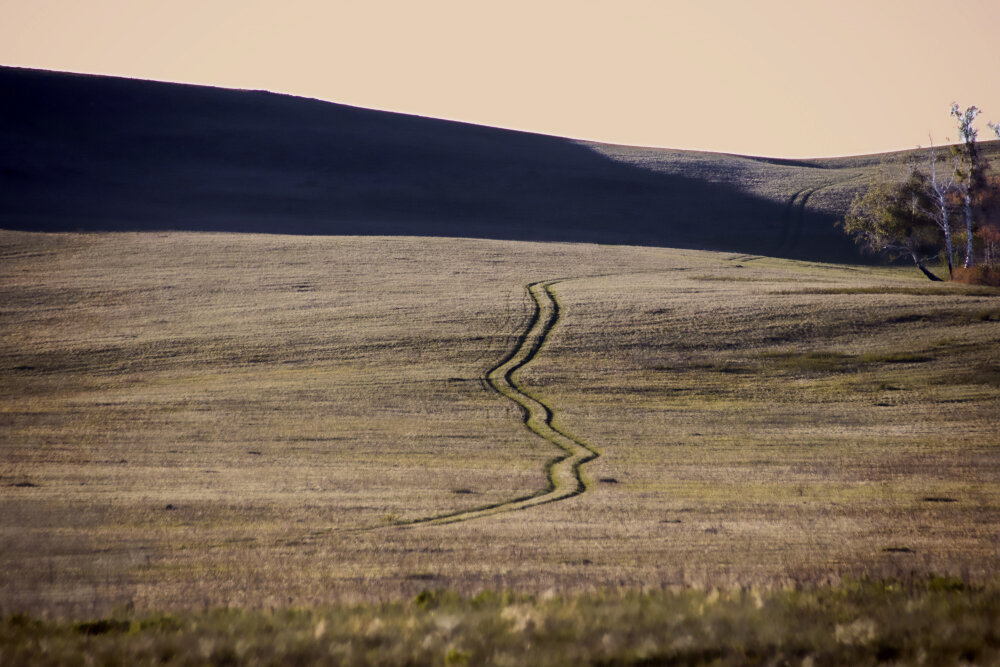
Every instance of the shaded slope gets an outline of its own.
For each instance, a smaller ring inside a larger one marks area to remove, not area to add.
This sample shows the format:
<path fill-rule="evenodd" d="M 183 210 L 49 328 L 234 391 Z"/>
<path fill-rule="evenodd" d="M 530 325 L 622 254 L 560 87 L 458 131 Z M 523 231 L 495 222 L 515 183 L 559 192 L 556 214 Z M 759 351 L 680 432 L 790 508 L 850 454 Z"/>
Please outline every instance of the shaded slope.
<path fill-rule="evenodd" d="M 369 110 L 275 94 L 0 67 L 0 227 L 33 230 L 193 230 L 320 234 L 400 234 L 598 242 L 710 248 L 834 259 L 857 256 L 855 250 L 831 228 L 838 207 L 812 207 L 823 199 L 819 188 L 856 176 L 810 165 L 699 153 L 612 147 L 559 138 Z M 805 188 L 814 189 L 802 245 L 788 248 L 785 220 L 788 196 Z M 759 181 L 777 184 L 771 189 L 755 187 Z M 643 150 L 653 159 L 633 159 Z"/>
<path fill-rule="evenodd" d="M 671 245 L 704 245 L 699 201 L 714 201 L 712 214 L 729 220 L 749 215 L 765 221 L 780 212 L 772 204 L 702 180 L 656 173 L 615 162 L 569 140 L 361 109 L 272 94 L 8 69 L 0 74 L 9 103 L 3 107 L 4 189 L 0 225 L 24 229 L 172 229 L 334 234 L 415 234 Z M 768 243 L 749 230 L 742 241 L 762 250 Z"/>

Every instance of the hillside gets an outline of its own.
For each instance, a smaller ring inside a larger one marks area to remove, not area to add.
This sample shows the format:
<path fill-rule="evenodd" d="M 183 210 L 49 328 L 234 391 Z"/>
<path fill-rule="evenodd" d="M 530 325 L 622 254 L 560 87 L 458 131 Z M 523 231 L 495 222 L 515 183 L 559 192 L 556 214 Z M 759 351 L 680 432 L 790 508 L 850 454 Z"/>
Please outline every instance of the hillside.
<path fill-rule="evenodd" d="M 721 586 L 727 590 L 821 584 L 833 580 L 955 576 L 970 584 L 998 581 L 1000 532 L 1000 357 L 997 290 L 928 282 L 910 268 L 847 266 L 676 249 L 442 238 L 166 233 L 46 234 L 0 231 L 0 406 L 0 619 L 17 612 L 102 614 L 114 609 L 315 607 L 335 602 L 400 600 L 442 587 L 470 597 L 488 590 L 530 593 Z"/>
<path fill-rule="evenodd" d="M 832 228 L 869 169 L 885 158 L 791 161 L 683 151 L 621 147 L 370 110 L 275 94 L 3 67 L 0 71 L 4 102 L 0 107 L 0 228 L 39 231 L 92 230 L 189 230 L 309 234 L 426 235 L 528 240 L 575 241 L 718 249 L 830 260 L 857 258 L 857 251 Z M 887 156 L 899 163 L 906 154 Z"/>

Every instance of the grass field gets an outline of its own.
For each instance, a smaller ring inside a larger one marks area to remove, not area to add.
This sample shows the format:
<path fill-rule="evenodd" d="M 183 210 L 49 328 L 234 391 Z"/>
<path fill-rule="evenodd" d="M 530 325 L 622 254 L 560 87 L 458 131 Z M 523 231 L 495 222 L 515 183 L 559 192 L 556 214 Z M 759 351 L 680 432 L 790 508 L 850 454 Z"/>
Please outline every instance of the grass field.
<path fill-rule="evenodd" d="M 144 614 L 229 606 L 262 609 L 407 600 L 430 588 L 465 596 L 510 589 L 524 595 L 572 596 L 597 590 L 824 587 L 863 577 L 914 582 L 935 574 L 989 587 L 1000 570 L 1000 348 L 1000 300 L 991 289 L 929 283 L 911 269 L 838 266 L 731 254 L 632 247 L 445 239 L 269 236 L 173 233 L 60 235 L 2 232 L 0 348 L 0 612 L 91 619 L 125 608 Z M 530 507 L 503 504 L 547 491 L 546 467 L 564 451 L 526 426 L 521 406 L 489 383 L 489 375 L 528 340 L 540 346 L 510 377 L 521 392 L 551 411 L 550 428 L 600 455 L 579 467 L 584 493 Z M 539 303 L 525 286 L 548 280 L 556 314 L 544 332 L 532 328 Z M 431 525 L 419 522 L 447 514 L 461 520 Z"/>
<path fill-rule="evenodd" d="M 568 597 L 486 593 L 466 599 L 444 592 L 424 592 L 410 602 L 258 611 L 231 609 L 144 615 L 123 610 L 110 617 L 80 622 L 36 619 L 17 615 L 0 621 L 0 659 L 6 664 L 62 665 L 79 663 L 82 655 L 95 664 L 151 664 L 274 665 L 297 664 L 383 665 L 575 665 L 914 664 L 995 664 L 1000 657 L 1000 593 L 994 588 L 969 588 L 954 580 L 938 578 L 911 585 L 894 582 L 854 582 L 812 590 L 692 590 L 642 593 L 605 591 Z"/>

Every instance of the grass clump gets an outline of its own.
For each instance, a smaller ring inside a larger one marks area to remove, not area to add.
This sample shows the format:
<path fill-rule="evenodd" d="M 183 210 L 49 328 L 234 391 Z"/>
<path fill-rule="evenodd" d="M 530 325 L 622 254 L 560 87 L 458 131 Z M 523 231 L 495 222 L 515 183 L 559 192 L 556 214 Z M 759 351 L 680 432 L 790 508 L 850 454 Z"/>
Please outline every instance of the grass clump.
<path fill-rule="evenodd" d="M 818 588 L 764 591 L 731 589 L 642 592 L 608 591 L 568 597 L 483 593 L 468 599 L 446 590 L 424 591 L 410 602 L 263 611 L 220 609 L 166 616 L 106 619 L 76 623 L 11 616 L 0 623 L 0 656 L 9 664 L 66 664 L 85 654 L 98 663 L 227 664 L 350 664 L 411 665 L 728 664 L 801 662 L 808 658 L 819 664 L 865 664 L 883 661 L 943 663 L 991 663 L 1000 657 L 1000 587 L 971 587 L 958 578 L 934 577 L 918 582 L 856 581 Z"/>
<path fill-rule="evenodd" d="M 923 354 L 907 352 L 892 352 L 888 353 L 868 353 L 860 356 L 859 359 L 866 363 L 921 363 L 931 361 L 932 357 Z"/>

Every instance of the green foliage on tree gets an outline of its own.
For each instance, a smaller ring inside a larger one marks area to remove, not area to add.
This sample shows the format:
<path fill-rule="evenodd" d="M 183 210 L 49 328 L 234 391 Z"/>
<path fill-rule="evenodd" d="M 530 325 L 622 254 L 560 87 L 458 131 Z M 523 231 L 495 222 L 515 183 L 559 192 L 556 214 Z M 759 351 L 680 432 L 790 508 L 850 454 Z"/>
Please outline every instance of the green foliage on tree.
<path fill-rule="evenodd" d="M 844 230 L 862 249 L 878 254 L 885 254 L 892 258 L 909 255 L 916 265 L 929 279 L 937 281 L 942 280 L 926 268 L 927 257 L 932 253 L 936 253 L 939 243 L 939 229 L 931 215 L 927 211 L 932 209 L 933 204 L 930 199 L 928 178 L 918 170 L 914 169 L 906 180 L 900 183 L 893 182 L 882 176 L 873 177 L 865 194 L 855 197 L 845 218 L 840 224 Z"/>
<path fill-rule="evenodd" d="M 981 257 L 991 271 L 997 271 L 998 243 L 994 229 L 1000 229 L 1000 179 L 990 175 L 990 166 L 977 146 L 977 132 L 973 124 L 980 111 L 974 105 L 962 111 L 957 104 L 952 104 L 951 114 L 957 121 L 961 143 L 951 148 L 954 164 L 949 181 L 939 178 L 935 148 L 931 147 L 927 175 L 914 166 L 904 182 L 894 182 L 884 176 L 872 180 L 866 193 L 855 198 L 844 221 L 838 224 L 865 250 L 894 257 L 909 255 L 921 271 L 931 280 L 941 280 L 926 268 L 928 258 L 943 255 L 947 263 L 949 278 L 959 280 L 960 276 L 953 272 L 953 237 L 961 238 L 965 246 L 964 275 L 966 279 L 974 264 L 976 247 L 981 249 Z M 964 230 L 952 228 L 952 217 L 964 218 Z M 1000 138 L 1000 123 L 988 125 Z"/>

